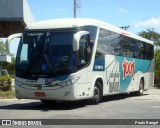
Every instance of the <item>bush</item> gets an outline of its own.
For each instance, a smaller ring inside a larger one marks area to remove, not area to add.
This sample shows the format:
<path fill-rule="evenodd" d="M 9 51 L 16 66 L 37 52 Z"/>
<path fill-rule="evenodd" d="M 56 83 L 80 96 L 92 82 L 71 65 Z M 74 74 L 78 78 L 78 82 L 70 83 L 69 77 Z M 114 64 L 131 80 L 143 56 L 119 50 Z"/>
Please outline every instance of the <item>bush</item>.
<path fill-rule="evenodd" d="M 12 90 L 12 85 L 11 87 L 12 79 L 11 81 L 12 78 L 8 76 L 1 76 L 0 79 L 0 89 L 1 91 L 5 91 Z"/>
<path fill-rule="evenodd" d="M 155 85 L 160 88 L 160 50 L 156 50 L 155 53 Z"/>

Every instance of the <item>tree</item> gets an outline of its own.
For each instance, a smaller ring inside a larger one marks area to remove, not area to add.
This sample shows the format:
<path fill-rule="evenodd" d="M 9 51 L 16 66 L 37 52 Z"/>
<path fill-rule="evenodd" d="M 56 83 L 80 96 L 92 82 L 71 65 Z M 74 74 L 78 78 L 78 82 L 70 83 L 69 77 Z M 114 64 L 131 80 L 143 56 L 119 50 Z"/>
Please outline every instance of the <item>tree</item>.
<path fill-rule="evenodd" d="M 139 32 L 138 35 L 147 39 L 154 41 L 154 43 L 155 49 L 159 49 L 160 47 L 160 34 L 157 32 L 153 30 L 155 29 L 152 28 L 150 28 L 145 31 Z"/>
<path fill-rule="evenodd" d="M 6 47 L 2 39 L 0 39 L 0 54 L 4 54 L 6 51 Z"/>
<path fill-rule="evenodd" d="M 9 54 L 11 55 L 12 62 L 10 63 L 4 62 L 0 62 L 0 68 L 5 69 L 7 69 L 10 74 L 14 74 L 15 72 L 15 58 L 13 54 Z M 1 38 L 0 40 L 0 55 L 3 55 L 7 53 L 6 50 L 6 46 L 3 40 Z"/>
<path fill-rule="evenodd" d="M 140 32 L 138 35 L 147 39 L 154 41 L 155 51 L 155 82 L 156 84 L 160 84 L 160 33 L 156 32 L 155 32 L 153 28 L 149 28 L 151 29 L 148 29 L 145 31 Z"/>
<path fill-rule="evenodd" d="M 158 84 L 160 84 L 160 49 L 158 49 L 157 51 L 156 49 L 155 56 L 155 83 Z M 160 86 L 160 85 L 159 85 L 159 86 Z"/>

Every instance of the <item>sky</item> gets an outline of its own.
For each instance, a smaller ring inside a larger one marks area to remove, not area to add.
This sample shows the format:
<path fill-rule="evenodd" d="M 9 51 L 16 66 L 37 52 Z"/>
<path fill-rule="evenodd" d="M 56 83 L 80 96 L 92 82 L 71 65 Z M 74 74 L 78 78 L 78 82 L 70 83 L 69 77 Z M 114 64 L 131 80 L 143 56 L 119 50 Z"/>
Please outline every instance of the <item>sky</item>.
<path fill-rule="evenodd" d="M 80 4 L 80 8 L 77 9 L 77 18 L 91 18 L 101 20 L 111 24 L 119 27 L 124 26 L 128 26 L 129 24 L 129 28 L 128 31 L 138 34 L 140 32 L 149 28 L 154 28 L 155 31 L 160 32 L 160 0 L 77 0 L 77 3 Z M 36 21 L 40 21 L 49 19 L 66 18 L 73 18 L 73 1 L 75 0 L 27 0 L 30 7 L 30 9 L 34 16 L 35 20 Z M 13 44 L 11 44 L 11 51 L 16 55 L 17 45 Z"/>
<path fill-rule="evenodd" d="M 158 32 L 160 32 L 160 0 L 77 0 L 77 3 L 81 3 L 81 7 L 77 11 L 77 17 L 80 18 L 92 18 L 104 21 L 119 27 L 124 26 L 130 26 L 128 30 L 136 34 L 139 32 L 148 28 L 153 28 Z M 45 19 L 65 18 L 72 18 L 73 16 L 73 0 L 28 0 L 29 5 L 34 16 L 36 21 L 47 20 Z"/>

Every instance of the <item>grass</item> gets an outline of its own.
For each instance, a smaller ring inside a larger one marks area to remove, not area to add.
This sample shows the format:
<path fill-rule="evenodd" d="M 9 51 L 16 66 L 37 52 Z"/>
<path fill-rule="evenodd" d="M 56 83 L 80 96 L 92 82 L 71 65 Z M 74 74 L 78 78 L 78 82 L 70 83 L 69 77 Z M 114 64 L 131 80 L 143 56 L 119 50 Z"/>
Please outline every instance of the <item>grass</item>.
<path fill-rule="evenodd" d="M 0 99 L 5 99 L 3 98 L 8 99 L 15 98 L 15 91 L 14 90 L 10 90 L 8 91 L 0 91 Z"/>
<path fill-rule="evenodd" d="M 160 89 L 160 83 L 156 84 L 153 86 L 156 87 L 158 89 Z"/>

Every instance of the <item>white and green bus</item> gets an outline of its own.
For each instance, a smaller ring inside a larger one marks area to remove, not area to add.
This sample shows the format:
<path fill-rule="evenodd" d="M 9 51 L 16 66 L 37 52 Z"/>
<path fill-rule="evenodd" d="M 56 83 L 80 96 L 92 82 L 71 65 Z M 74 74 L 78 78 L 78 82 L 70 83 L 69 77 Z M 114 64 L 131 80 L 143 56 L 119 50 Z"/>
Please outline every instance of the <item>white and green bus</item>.
<path fill-rule="evenodd" d="M 62 100 L 63 101 L 71 101 L 87 99 L 94 104 L 98 104 L 101 100 L 103 96 L 124 93 L 134 92 L 138 95 L 143 95 L 143 91 L 144 91 L 154 84 L 154 51 L 153 42 L 126 31 L 117 27 L 104 22 L 92 19 L 81 19 L 77 18 L 75 19 L 57 19 L 38 22 L 27 26 L 23 33 L 18 35 L 21 36 L 16 58 L 16 83 L 15 87 L 16 97 L 19 99 L 38 99 L 45 103 L 52 101 Z"/>

